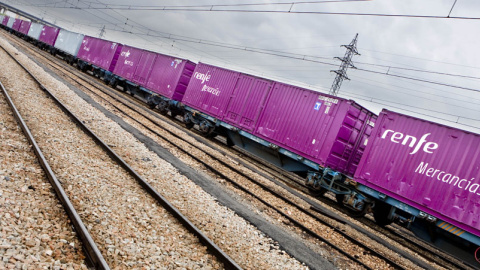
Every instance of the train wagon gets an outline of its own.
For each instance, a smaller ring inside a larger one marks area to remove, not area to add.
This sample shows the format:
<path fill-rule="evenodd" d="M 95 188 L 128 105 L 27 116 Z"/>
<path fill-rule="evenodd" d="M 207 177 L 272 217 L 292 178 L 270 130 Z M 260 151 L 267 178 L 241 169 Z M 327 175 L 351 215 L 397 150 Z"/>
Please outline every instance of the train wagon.
<path fill-rule="evenodd" d="M 40 47 L 41 49 L 45 49 L 49 51 L 51 51 L 54 45 L 59 33 L 59 28 L 54 27 L 46 25 L 44 25 L 42 30 L 38 38 L 38 39 L 41 43 L 40 42 Z"/>
<path fill-rule="evenodd" d="M 61 56 L 66 61 L 70 64 L 72 64 L 76 61 L 76 57 L 84 39 L 84 35 L 79 33 L 72 32 L 64 29 L 60 29 L 60 31 L 54 45 L 54 47 L 52 50 L 52 54 Z"/>
<path fill-rule="evenodd" d="M 21 36 L 26 36 L 28 34 L 30 27 L 32 23 L 31 21 L 24 21 L 26 20 L 22 21 L 21 25 L 18 31 L 23 35 Z"/>
<path fill-rule="evenodd" d="M 93 37 L 85 35 L 77 55 L 77 66 L 80 70 L 84 71 L 91 70 L 95 76 L 100 77 L 104 77 L 107 71 L 112 72 L 114 69 L 123 46 L 123 45 L 118 43 Z"/>
<path fill-rule="evenodd" d="M 278 166 L 306 177 L 306 181 L 316 193 L 323 193 L 329 190 L 340 196 L 348 195 L 352 190 L 344 183 L 348 176 L 353 176 L 375 122 L 376 115 L 355 102 L 306 89 L 210 65 L 199 62 L 191 79 L 182 102 L 185 106 L 185 123 L 190 127 L 197 124 L 201 132 L 207 136 L 218 134 L 225 135 L 228 144 L 240 147 Z"/>
<path fill-rule="evenodd" d="M 106 75 L 106 82 L 115 87 L 118 85 L 122 86 L 124 90 L 136 95 L 142 96 L 152 108 L 158 105 L 158 109 L 163 113 L 170 111 L 173 116 L 182 112 L 177 105 L 182 99 L 191 76 L 195 67 L 194 63 L 188 60 L 174 57 L 133 47 L 125 45 L 122 49 L 117 62 L 112 74 Z"/>
<path fill-rule="evenodd" d="M 379 116 L 354 178 L 356 182 L 364 186 L 359 189 L 376 199 L 378 208 L 374 215 L 377 222 L 385 224 L 395 221 L 411 229 L 419 236 L 450 252 L 456 251 L 458 255 L 474 263 L 474 253 L 479 256 L 478 249 L 480 242 L 480 135 L 394 112 L 384 109 Z M 464 251 L 458 251 L 456 244 L 460 239 L 463 243 Z M 477 261 L 476 266 L 480 267 Z M 457 239 L 452 241 L 452 237 Z"/>

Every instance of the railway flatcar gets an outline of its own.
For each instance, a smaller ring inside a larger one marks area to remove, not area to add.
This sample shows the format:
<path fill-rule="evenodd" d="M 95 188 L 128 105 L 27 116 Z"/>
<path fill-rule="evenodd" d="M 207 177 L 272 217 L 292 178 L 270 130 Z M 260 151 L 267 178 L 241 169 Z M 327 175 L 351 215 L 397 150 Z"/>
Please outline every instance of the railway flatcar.
<path fill-rule="evenodd" d="M 106 72 L 112 72 L 114 69 L 123 46 L 122 44 L 85 35 L 77 55 L 77 66 L 80 70 L 84 71 L 91 70 L 96 77 L 104 77 Z"/>
<path fill-rule="evenodd" d="M 48 51 L 52 50 L 56 40 L 60 31 L 60 29 L 52 26 L 44 25 L 38 38 L 39 43 L 40 42 L 38 46 L 42 49 L 44 49 Z"/>
<path fill-rule="evenodd" d="M 125 91 L 129 91 L 133 95 L 142 96 L 153 109 L 156 105 L 161 113 L 166 114 L 169 110 L 172 116 L 182 113 L 181 108 L 177 105 L 182 99 L 195 67 L 194 63 L 188 60 L 174 57 L 133 47 L 125 45 L 122 49 L 116 65 L 112 72 L 107 72 L 105 78 L 105 82 L 115 87 L 119 84 Z"/>
<path fill-rule="evenodd" d="M 479 259 L 480 232 L 480 135 L 383 109 L 380 114 L 354 177 L 360 191 L 367 196 L 375 199 L 374 216 L 377 223 L 386 225 L 394 221 L 410 229 L 420 237 L 480 267 Z"/>
<path fill-rule="evenodd" d="M 344 183 L 348 176 L 353 176 L 362 155 L 376 119 L 376 115 L 355 102 L 306 89 L 205 64 L 199 62 L 192 77 L 182 102 L 185 106 L 185 122 L 188 128 L 197 123 L 201 132 L 208 136 L 219 134 L 226 136 L 228 144 L 240 147 L 284 169 L 306 177 L 307 182 L 315 194 L 322 194 L 329 190 L 340 196 L 345 196 L 355 191 Z M 352 202 L 350 207 L 364 214 L 367 206 Z"/>
<path fill-rule="evenodd" d="M 64 29 L 60 29 L 60 31 L 56 40 L 54 46 L 51 50 L 52 54 L 61 56 L 62 58 L 70 64 L 73 64 L 77 59 L 77 55 L 84 38 L 83 34 L 72 32 Z"/>

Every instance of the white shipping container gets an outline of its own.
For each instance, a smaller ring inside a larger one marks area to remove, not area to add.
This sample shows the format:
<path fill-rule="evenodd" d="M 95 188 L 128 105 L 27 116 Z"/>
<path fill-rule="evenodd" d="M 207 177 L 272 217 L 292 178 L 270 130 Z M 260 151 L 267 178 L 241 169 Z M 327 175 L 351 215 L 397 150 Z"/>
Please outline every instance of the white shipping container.
<path fill-rule="evenodd" d="M 36 40 L 38 40 L 38 39 L 43 28 L 43 25 L 41 24 L 36 23 L 32 23 L 28 33 L 28 36 Z"/>
<path fill-rule="evenodd" d="M 56 40 L 54 47 L 67 53 L 73 56 L 77 56 L 80 47 L 84 38 L 84 35 L 82 34 L 77 33 L 68 31 L 64 29 L 61 29 L 59 34 Z"/>
<path fill-rule="evenodd" d="M 14 17 L 10 17 L 8 22 L 7 25 L 8 28 L 12 28 L 13 24 L 14 24 L 15 18 Z"/>

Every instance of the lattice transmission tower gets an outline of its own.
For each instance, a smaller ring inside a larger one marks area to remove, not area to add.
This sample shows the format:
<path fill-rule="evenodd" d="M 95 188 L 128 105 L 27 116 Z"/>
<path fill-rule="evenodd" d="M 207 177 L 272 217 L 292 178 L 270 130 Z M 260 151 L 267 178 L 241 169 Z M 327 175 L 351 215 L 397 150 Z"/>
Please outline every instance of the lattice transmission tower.
<path fill-rule="evenodd" d="M 351 60 L 354 54 L 355 55 L 360 55 L 358 52 L 356 46 L 357 44 L 358 32 L 355 37 L 351 42 L 349 45 L 342 45 L 343 48 L 344 46 L 347 50 L 343 58 L 337 57 L 334 58 L 341 60 L 340 70 L 333 70 L 330 72 L 334 72 L 337 74 L 329 92 L 330 96 L 331 95 L 337 96 L 339 90 L 344 79 L 350 80 L 347 76 L 346 72 L 349 67 L 354 68 L 355 68 Z"/>

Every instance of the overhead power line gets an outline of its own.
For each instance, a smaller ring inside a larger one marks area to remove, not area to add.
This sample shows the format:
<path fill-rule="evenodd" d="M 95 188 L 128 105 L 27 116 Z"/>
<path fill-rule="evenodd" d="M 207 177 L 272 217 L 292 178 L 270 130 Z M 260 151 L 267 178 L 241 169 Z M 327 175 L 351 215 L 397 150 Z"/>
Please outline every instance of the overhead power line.
<path fill-rule="evenodd" d="M 373 103 L 383 105 L 385 105 L 391 108 L 395 108 L 398 109 L 419 115 L 426 116 L 435 119 L 441 120 L 446 122 L 453 123 L 465 126 L 479 130 L 480 130 L 480 127 L 477 125 L 472 125 L 464 123 L 459 122 L 461 118 L 462 119 L 463 119 L 480 122 L 480 120 L 478 119 L 471 119 L 463 117 L 464 116 L 450 115 L 457 118 L 457 121 L 453 121 L 449 119 L 440 117 L 411 110 L 400 107 L 393 105 L 391 105 L 390 101 L 388 101 L 389 103 L 380 102 L 375 100 L 374 98 L 369 98 L 371 97 L 366 98 L 356 97 L 354 93 L 349 94 L 343 93 L 342 95 L 346 96 L 351 97 L 357 100 L 362 100 Z M 404 104 L 400 104 L 401 106 L 412 107 L 414 106 L 412 106 Z M 430 110 L 424 109 L 425 108 L 419 108 L 427 111 L 431 111 Z"/>
<path fill-rule="evenodd" d="M 260 6 L 288 6 L 310 4 L 319 4 L 336 3 L 357 2 L 361 2 L 372 1 L 370 0 L 321 0 L 317 1 L 292 1 L 288 2 L 266 3 L 252 3 L 232 4 L 196 5 L 137 5 L 115 4 L 104 4 L 99 2 L 85 1 L 78 1 L 85 4 L 89 3 L 88 9 L 109 9 L 132 10 L 152 10 L 168 8 L 202 8 L 225 7 L 237 7 Z M 65 3 L 65 1 L 58 2 L 43 4 L 31 4 L 26 6 L 43 7 L 57 7 L 57 4 Z M 94 6 L 99 5 L 101 6 Z"/>
<path fill-rule="evenodd" d="M 371 1 L 369 0 L 333 0 L 331 1 L 317 1 L 295 2 L 270 3 L 232 4 L 200 5 L 179 6 L 172 5 L 154 6 L 120 5 L 106 5 L 101 3 L 103 6 L 98 7 L 92 6 L 92 2 L 86 2 L 91 4 L 85 7 L 71 6 L 56 6 L 55 2 L 53 6 L 37 5 L 29 5 L 35 7 L 45 7 L 63 9 L 93 9 L 100 10 L 104 9 L 115 10 L 140 11 L 176 11 L 199 12 L 227 12 L 250 13 L 263 13 L 296 14 L 325 15 L 361 16 L 386 17 L 422 18 L 427 19 L 451 19 L 474 20 L 480 20 L 480 17 L 450 16 L 454 6 L 447 15 L 432 15 L 410 14 L 397 14 L 375 13 L 341 12 L 307 11 L 297 11 L 293 10 L 294 5 L 307 4 L 333 3 L 354 2 L 358 2 Z M 268 5 L 284 5 L 288 8 L 284 10 L 261 10 L 235 9 L 230 7 L 264 6 Z"/>

